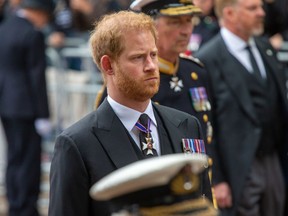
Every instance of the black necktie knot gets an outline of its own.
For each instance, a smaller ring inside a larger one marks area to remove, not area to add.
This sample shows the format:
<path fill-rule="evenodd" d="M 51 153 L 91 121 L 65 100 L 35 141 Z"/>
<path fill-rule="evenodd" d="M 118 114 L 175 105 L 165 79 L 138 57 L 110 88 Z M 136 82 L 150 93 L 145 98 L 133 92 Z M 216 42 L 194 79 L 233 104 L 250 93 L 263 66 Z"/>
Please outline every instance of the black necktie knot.
<path fill-rule="evenodd" d="M 247 52 L 248 50 L 249 58 L 253 71 L 253 75 L 254 74 L 257 79 L 258 77 L 258 79 L 263 81 L 261 73 L 256 60 L 251 48 L 252 47 L 248 44 L 246 47 Z"/>
<path fill-rule="evenodd" d="M 145 114 L 141 114 L 139 118 L 139 121 L 146 129 L 148 125 L 148 123 L 149 116 L 148 115 L 144 113 Z"/>

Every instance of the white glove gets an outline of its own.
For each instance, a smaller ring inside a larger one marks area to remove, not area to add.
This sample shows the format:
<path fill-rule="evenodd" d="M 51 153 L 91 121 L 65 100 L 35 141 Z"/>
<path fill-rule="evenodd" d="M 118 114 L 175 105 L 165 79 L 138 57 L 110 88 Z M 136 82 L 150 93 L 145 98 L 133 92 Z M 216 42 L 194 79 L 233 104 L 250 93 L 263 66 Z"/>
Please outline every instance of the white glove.
<path fill-rule="evenodd" d="M 41 118 L 35 120 L 35 127 L 38 134 L 42 136 L 45 136 L 49 135 L 49 134 L 52 130 L 52 125 L 49 119 Z"/>

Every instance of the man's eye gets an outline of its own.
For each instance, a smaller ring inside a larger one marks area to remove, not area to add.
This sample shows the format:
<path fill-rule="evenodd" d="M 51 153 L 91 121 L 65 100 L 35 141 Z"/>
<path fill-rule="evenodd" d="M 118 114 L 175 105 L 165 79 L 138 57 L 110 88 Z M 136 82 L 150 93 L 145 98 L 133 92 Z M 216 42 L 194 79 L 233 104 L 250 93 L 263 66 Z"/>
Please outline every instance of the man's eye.
<path fill-rule="evenodd" d="M 157 53 L 151 53 L 151 57 L 154 58 L 158 57 L 157 56 Z"/>
<path fill-rule="evenodd" d="M 180 22 L 176 21 L 171 22 L 172 25 L 179 25 Z"/>
<path fill-rule="evenodd" d="M 136 56 L 132 59 L 137 59 L 135 60 L 140 59 L 143 57 L 140 55 L 138 56 Z"/>

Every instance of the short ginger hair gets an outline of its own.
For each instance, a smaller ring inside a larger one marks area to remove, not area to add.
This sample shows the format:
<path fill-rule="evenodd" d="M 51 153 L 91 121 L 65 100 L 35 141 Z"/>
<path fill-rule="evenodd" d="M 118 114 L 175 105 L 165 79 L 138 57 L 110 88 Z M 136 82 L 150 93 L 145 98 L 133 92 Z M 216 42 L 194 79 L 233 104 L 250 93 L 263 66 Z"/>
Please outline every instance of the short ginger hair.
<path fill-rule="evenodd" d="M 116 61 L 118 57 L 124 50 L 123 44 L 124 36 L 129 40 L 129 35 L 126 33 L 132 30 L 139 31 L 146 30 L 151 32 L 155 40 L 155 44 L 157 41 L 157 32 L 152 18 L 144 13 L 137 13 L 130 11 L 121 11 L 116 13 L 105 15 L 97 22 L 95 23 L 95 27 L 90 36 L 90 43 L 92 51 L 93 60 L 101 71 L 101 60 L 102 56 L 107 55 Z"/>

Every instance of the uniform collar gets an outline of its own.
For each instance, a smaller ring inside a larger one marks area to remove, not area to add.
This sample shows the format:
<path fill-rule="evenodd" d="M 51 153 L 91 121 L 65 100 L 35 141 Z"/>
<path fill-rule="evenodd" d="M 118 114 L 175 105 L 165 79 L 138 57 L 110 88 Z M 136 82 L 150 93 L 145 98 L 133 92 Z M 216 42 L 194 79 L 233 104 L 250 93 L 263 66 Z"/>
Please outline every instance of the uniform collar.
<path fill-rule="evenodd" d="M 159 57 L 158 56 L 159 68 L 160 72 L 168 75 L 175 75 L 178 69 L 179 65 L 179 58 L 177 58 L 175 66 L 173 63 L 172 63 Z"/>

